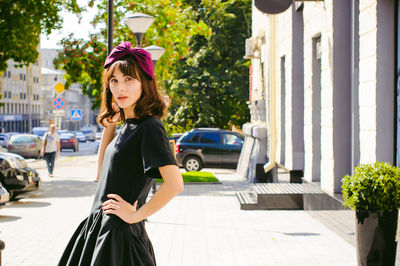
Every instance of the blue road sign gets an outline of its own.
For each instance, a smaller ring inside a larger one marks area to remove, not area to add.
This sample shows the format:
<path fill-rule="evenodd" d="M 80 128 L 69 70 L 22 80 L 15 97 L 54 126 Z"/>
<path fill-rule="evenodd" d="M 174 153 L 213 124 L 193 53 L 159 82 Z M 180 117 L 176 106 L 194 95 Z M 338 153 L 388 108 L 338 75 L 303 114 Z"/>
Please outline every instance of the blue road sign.
<path fill-rule="evenodd" d="M 78 121 L 82 120 L 82 114 L 81 109 L 72 109 L 71 112 L 71 120 Z"/>

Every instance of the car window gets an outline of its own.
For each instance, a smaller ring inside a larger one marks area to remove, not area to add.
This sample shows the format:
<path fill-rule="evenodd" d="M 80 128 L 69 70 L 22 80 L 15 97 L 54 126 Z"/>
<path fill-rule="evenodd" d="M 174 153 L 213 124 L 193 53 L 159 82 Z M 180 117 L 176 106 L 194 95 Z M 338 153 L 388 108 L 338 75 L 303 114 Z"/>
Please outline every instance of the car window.
<path fill-rule="evenodd" d="M 226 145 L 241 145 L 243 142 L 243 140 L 239 137 L 237 135 L 226 133 L 224 133 L 223 136 L 223 144 Z"/>
<path fill-rule="evenodd" d="M 200 140 L 200 143 L 215 144 L 219 144 L 220 140 L 220 134 L 218 133 L 210 132 L 208 133 L 203 133 Z"/>
<path fill-rule="evenodd" d="M 60 135 L 60 139 L 69 139 L 74 137 L 74 134 L 70 133 L 64 133 Z"/>
<path fill-rule="evenodd" d="M 201 133 L 196 133 L 192 134 L 188 134 L 183 136 L 180 140 L 180 142 L 187 143 L 195 143 L 199 142 L 200 134 Z"/>
<path fill-rule="evenodd" d="M 34 142 L 34 138 L 30 136 L 13 136 L 10 141 L 10 143 L 30 143 Z"/>

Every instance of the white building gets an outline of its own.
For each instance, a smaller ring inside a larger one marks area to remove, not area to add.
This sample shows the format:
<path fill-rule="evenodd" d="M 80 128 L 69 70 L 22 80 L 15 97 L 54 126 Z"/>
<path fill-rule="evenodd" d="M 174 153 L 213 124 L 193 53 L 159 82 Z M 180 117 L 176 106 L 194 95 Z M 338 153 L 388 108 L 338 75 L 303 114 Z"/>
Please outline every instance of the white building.
<path fill-rule="evenodd" d="M 64 90 L 62 93 L 58 93 L 54 88 L 58 83 L 65 84 L 65 80 L 63 78 L 66 72 L 55 69 L 53 62 L 61 50 L 57 49 L 40 49 L 42 61 L 42 90 L 44 97 L 44 107 L 42 125 L 47 126 L 49 125 L 50 121 L 54 121 L 60 129 L 76 130 L 90 125 L 95 124 L 95 117 L 96 113 L 91 110 L 91 103 L 89 98 L 87 95 L 83 95 L 79 84 L 73 84 L 68 90 Z M 60 109 L 62 113 L 60 115 L 60 111 L 54 111 L 57 109 L 53 106 L 53 102 L 56 97 L 59 97 L 63 99 L 66 106 Z M 71 121 L 71 110 L 75 110 L 77 109 L 81 110 L 82 117 L 82 121 Z"/>
<path fill-rule="evenodd" d="M 400 144 L 396 131 L 399 119 L 396 106 L 399 102 L 396 96 L 398 90 L 396 82 L 399 65 L 398 58 L 399 42 L 396 38 L 398 25 L 397 9 L 399 5 L 396 0 L 365 0 L 359 1 L 333 0 L 296 2 L 284 12 L 276 15 L 269 15 L 258 10 L 253 3 L 252 17 L 252 38 L 248 45 L 248 55 L 251 59 L 251 97 L 250 101 L 251 121 L 243 127 L 249 145 L 244 147 L 239 165 L 238 171 L 250 180 L 254 180 L 255 171 L 245 170 L 248 163 L 248 169 L 254 169 L 256 165 L 263 164 L 265 169 L 274 171 L 278 167 L 291 171 L 302 170 L 306 181 L 320 183 L 321 189 L 330 194 L 341 193 L 341 177 L 352 172 L 353 167 L 361 163 L 380 161 L 397 163 L 399 149 L 395 146 Z"/>

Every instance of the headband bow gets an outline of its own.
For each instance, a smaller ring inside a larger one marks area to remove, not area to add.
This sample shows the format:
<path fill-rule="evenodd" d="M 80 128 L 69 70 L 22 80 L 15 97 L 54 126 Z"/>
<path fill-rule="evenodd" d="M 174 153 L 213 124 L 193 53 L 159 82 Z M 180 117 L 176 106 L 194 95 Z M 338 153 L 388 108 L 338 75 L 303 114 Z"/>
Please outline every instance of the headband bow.
<path fill-rule="evenodd" d="M 104 66 L 104 68 L 108 68 L 110 66 L 116 61 L 120 60 L 126 56 L 131 55 L 135 57 L 138 62 L 141 69 L 152 79 L 154 78 L 154 69 L 150 53 L 143 49 L 135 47 L 131 49 L 131 43 L 126 41 L 125 41 L 120 44 L 113 48 L 113 49 L 106 59 Z"/>

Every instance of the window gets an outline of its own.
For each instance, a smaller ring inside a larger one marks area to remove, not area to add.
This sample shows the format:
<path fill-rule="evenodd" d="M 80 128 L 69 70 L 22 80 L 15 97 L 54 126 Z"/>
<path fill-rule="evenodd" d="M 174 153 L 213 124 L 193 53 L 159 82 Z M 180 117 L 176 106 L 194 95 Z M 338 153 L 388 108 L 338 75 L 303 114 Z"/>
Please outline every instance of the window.
<path fill-rule="evenodd" d="M 182 142 L 191 143 L 197 143 L 199 141 L 200 133 L 193 133 L 195 134 L 190 134 L 183 138 L 182 141 Z"/>
<path fill-rule="evenodd" d="M 22 74 L 20 72 L 20 80 L 22 80 Z"/>
<path fill-rule="evenodd" d="M 8 72 L 8 78 L 12 77 L 11 76 L 11 74 L 9 70 Z"/>
<path fill-rule="evenodd" d="M 201 143 L 214 144 L 219 144 L 220 140 L 220 135 L 221 134 L 212 132 L 210 133 L 203 133 L 200 140 Z"/>
<path fill-rule="evenodd" d="M 11 91 L 8 91 L 8 98 L 11 98 Z"/>
<path fill-rule="evenodd" d="M 26 75 L 24 73 L 24 82 L 26 79 Z"/>
<path fill-rule="evenodd" d="M 223 144 L 226 145 L 241 145 L 243 142 L 243 140 L 239 137 L 237 135 L 231 134 L 223 134 Z"/>
<path fill-rule="evenodd" d="M 4 98 L 7 98 L 8 94 L 7 91 L 4 91 Z"/>

